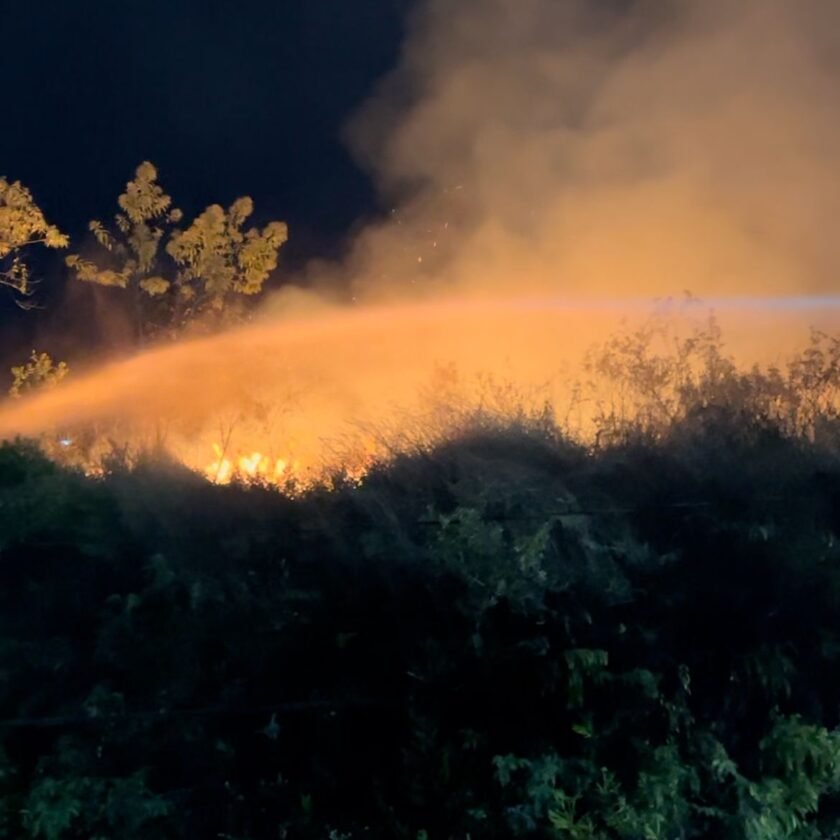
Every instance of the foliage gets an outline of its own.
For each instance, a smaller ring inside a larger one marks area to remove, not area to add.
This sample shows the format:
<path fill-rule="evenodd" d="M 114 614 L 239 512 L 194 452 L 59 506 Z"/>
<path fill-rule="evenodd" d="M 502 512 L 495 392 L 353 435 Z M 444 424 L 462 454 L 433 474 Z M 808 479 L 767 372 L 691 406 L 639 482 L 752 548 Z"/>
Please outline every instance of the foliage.
<path fill-rule="evenodd" d="M 840 832 L 840 443 L 831 395 L 837 345 L 821 335 L 785 372 L 740 372 L 728 367 L 712 336 L 674 359 L 634 339 L 616 343 L 607 370 L 643 408 L 639 423 L 605 412 L 613 443 L 587 447 L 568 441 L 540 415 L 462 423 L 460 437 L 395 456 L 362 479 L 287 497 L 259 485 L 214 486 L 175 465 L 142 459 L 131 468 L 112 463 L 97 480 L 58 466 L 25 444 L 0 446 L 0 831 L 17 838 L 308 838 L 664 840 L 668 838 L 831 838 Z"/>
<path fill-rule="evenodd" d="M 13 382 L 8 393 L 13 397 L 20 397 L 24 392 L 45 387 L 53 387 L 63 380 L 69 372 L 69 366 L 63 361 L 56 364 L 48 353 L 32 350 L 29 360 L 25 364 L 11 367 Z"/>
<path fill-rule="evenodd" d="M 40 243 L 48 248 L 65 248 L 68 244 L 68 238 L 54 226 L 49 224 L 27 188 L 18 181 L 11 182 L 0 176 L 0 284 L 12 289 L 18 296 L 19 305 L 27 307 L 26 299 L 33 294 L 33 282 L 23 252 Z"/>
<path fill-rule="evenodd" d="M 255 228 L 242 232 L 242 226 L 253 213 L 251 198 L 244 197 L 234 202 L 227 212 L 219 205 L 210 205 L 187 230 L 174 232 L 166 249 L 182 269 L 178 281 L 185 288 L 192 281 L 202 281 L 204 293 L 214 307 L 221 307 L 230 292 L 248 295 L 259 293 L 267 276 L 276 266 L 277 249 L 287 240 L 287 230 L 285 224 L 273 221 L 261 231 Z"/>
<path fill-rule="evenodd" d="M 721 329 L 712 313 L 704 323 L 684 329 L 666 306 L 638 328 L 620 331 L 590 352 L 585 366 L 591 377 L 585 390 L 596 405 L 595 421 L 598 431 L 598 443 L 607 445 L 634 440 L 662 440 L 677 424 L 691 417 L 694 428 L 725 415 L 742 420 L 745 428 L 752 430 L 771 430 L 792 437 L 823 438 L 823 442 L 834 442 L 840 415 L 840 337 L 813 329 L 808 346 L 783 367 L 740 369 L 724 351 Z"/>
<path fill-rule="evenodd" d="M 239 198 L 226 210 L 219 205 L 211 205 L 184 230 L 177 227 L 183 216 L 157 181 L 157 171 L 151 163 L 143 162 L 118 200 L 121 212 L 116 215 L 113 231 L 95 219 L 88 225 L 101 251 L 101 257 L 95 261 L 74 253 L 67 258 L 67 263 L 79 280 L 128 290 L 132 298 L 137 335 L 141 341 L 163 335 L 175 335 L 210 319 L 215 323 L 236 317 L 242 311 L 237 299 L 261 292 L 264 282 L 277 265 L 277 253 L 287 239 L 287 226 L 280 222 L 271 222 L 262 228 L 244 226 L 253 213 L 253 203 L 249 197 Z"/>
<path fill-rule="evenodd" d="M 81 836 L 104 839 L 111 836 L 137 838 L 158 838 L 160 819 L 170 813 L 172 806 L 161 797 L 153 794 L 147 788 L 142 773 L 137 773 L 125 778 L 102 778 L 81 776 L 74 772 L 71 776 L 61 779 L 49 776 L 36 783 L 25 802 L 22 824 L 30 837 L 57 840 L 69 836 Z M 68 766 L 78 769 L 71 761 Z"/>

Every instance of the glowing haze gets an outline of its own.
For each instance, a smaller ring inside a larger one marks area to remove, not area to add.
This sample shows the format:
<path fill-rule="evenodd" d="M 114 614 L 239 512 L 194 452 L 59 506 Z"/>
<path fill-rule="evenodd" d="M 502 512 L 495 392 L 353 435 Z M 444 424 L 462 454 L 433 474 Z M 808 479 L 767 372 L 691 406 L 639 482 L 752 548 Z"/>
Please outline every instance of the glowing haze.
<path fill-rule="evenodd" d="M 395 212 L 362 227 L 341 264 L 313 264 L 302 280 L 310 289 L 352 291 L 353 306 L 328 305 L 312 293 L 274 296 L 253 325 L 223 335 L 156 350 L 71 379 L 65 387 L 0 410 L 0 434 L 36 433 L 108 419 L 170 430 L 169 441 L 187 462 L 222 480 L 244 458 L 249 471 L 278 476 L 296 459 L 312 463 L 324 456 L 325 440 L 337 440 L 351 428 L 382 422 L 435 387 L 435 367 L 453 363 L 465 376 L 484 371 L 528 389 L 555 388 L 558 373 L 625 316 L 639 317 L 629 301 L 690 291 L 702 298 L 736 296 L 741 308 L 721 306 L 726 334 L 745 360 L 773 358 L 803 341 L 809 323 L 833 329 L 840 186 L 836 139 L 840 134 L 840 6 L 833 0 L 579 0 L 428 0 L 414 13 L 401 62 L 348 127 L 348 140 Z M 750 312 L 743 299 L 771 296 L 776 303 Z M 581 295 L 588 304 L 557 303 Z"/>
<path fill-rule="evenodd" d="M 398 224 L 369 229 L 361 238 L 353 267 L 357 281 L 366 289 L 388 276 L 387 292 L 405 276 L 400 262 L 414 240 L 433 241 L 445 252 L 430 261 L 430 279 L 480 290 L 534 288 L 609 295 L 675 294 L 686 288 L 698 295 L 823 292 L 835 289 L 836 221 L 840 215 L 840 164 L 834 147 L 840 123 L 839 5 L 831 0 L 639 0 L 635 2 L 532 0 L 432 0 L 418 11 L 402 63 L 350 127 L 351 142 L 376 174 L 385 193 L 409 201 Z M 441 230 L 449 212 L 458 216 L 456 236 Z"/>

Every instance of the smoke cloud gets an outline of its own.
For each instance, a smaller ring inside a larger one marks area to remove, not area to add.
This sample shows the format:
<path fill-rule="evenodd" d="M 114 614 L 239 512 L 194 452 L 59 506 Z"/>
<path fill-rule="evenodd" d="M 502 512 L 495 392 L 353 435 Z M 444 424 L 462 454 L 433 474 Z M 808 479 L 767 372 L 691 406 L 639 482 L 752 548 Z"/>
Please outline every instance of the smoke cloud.
<path fill-rule="evenodd" d="M 341 275 L 350 277 L 361 295 L 401 295 L 409 288 L 476 292 L 533 290 L 590 295 L 640 296 L 678 294 L 687 289 L 696 295 L 824 293 L 835 288 L 836 240 L 840 187 L 836 139 L 840 131 L 840 6 L 833 0 L 610 0 L 428 0 L 414 15 L 401 62 L 348 128 L 349 142 L 397 211 L 386 222 L 363 230 Z"/>

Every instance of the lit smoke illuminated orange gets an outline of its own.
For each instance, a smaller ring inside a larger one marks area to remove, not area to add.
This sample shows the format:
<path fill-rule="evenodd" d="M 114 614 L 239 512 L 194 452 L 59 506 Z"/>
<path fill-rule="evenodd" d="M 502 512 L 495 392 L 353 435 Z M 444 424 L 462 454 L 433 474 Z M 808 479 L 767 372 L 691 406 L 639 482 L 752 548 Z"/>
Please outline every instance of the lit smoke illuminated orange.
<path fill-rule="evenodd" d="M 651 308 L 624 303 L 578 304 L 547 298 L 512 298 L 493 300 L 446 300 L 394 306 L 330 309 L 290 319 L 277 318 L 216 336 L 153 350 L 73 378 L 56 389 L 28 399 L 7 402 L 0 412 L 0 436 L 51 434 L 55 439 L 89 427 L 107 430 L 107 437 L 142 445 L 158 441 L 189 466 L 221 484 L 237 477 L 277 483 L 302 482 L 339 463 L 346 467 L 350 477 L 360 477 L 375 458 L 391 450 L 446 431 L 453 405 L 468 403 L 503 412 L 528 403 L 536 405 L 548 400 L 571 427 L 585 433 L 587 406 L 579 406 L 568 416 L 569 384 L 586 349 L 613 333 L 624 322 L 630 324 L 648 316 Z M 742 308 L 718 313 L 729 348 L 743 361 L 779 362 L 806 342 L 808 325 L 834 326 L 835 310 L 801 312 L 769 309 L 746 312 Z"/>

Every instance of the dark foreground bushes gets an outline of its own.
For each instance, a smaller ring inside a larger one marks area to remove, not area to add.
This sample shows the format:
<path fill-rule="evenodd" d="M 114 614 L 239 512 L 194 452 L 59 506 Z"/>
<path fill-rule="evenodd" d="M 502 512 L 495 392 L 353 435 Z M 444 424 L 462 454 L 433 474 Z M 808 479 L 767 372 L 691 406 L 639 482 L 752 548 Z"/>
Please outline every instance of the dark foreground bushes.
<path fill-rule="evenodd" d="M 25 447 L 0 448 L 0 836 L 12 838 L 77 839 L 459 838 L 812 838 L 840 836 L 840 463 L 827 448 L 730 415 L 689 417 L 655 441 L 626 440 L 594 455 L 543 431 L 496 429 L 390 464 L 356 486 L 290 500 L 260 487 L 214 487 L 171 466 L 143 466 L 96 481 L 60 469 Z"/>

